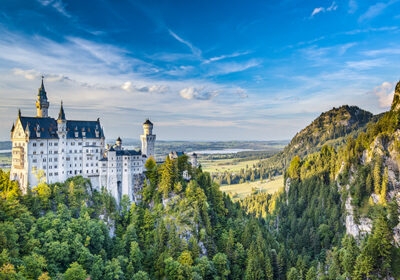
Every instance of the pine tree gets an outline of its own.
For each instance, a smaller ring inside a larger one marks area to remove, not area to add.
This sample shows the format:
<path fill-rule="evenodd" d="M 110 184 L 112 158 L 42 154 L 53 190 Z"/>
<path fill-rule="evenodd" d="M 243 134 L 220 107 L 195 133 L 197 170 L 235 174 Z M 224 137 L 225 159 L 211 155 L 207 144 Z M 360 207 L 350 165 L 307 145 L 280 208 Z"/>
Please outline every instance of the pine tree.
<path fill-rule="evenodd" d="M 161 168 L 161 180 L 159 186 L 159 191 L 162 192 L 164 198 L 167 198 L 169 193 L 170 193 L 174 184 L 175 179 L 174 176 L 174 164 L 172 160 L 167 156 L 165 161 Z"/>
<path fill-rule="evenodd" d="M 386 200 L 388 185 L 388 169 L 389 168 L 385 167 L 384 174 L 382 180 L 382 185 L 380 195 L 380 200 L 381 204 L 386 204 Z"/>

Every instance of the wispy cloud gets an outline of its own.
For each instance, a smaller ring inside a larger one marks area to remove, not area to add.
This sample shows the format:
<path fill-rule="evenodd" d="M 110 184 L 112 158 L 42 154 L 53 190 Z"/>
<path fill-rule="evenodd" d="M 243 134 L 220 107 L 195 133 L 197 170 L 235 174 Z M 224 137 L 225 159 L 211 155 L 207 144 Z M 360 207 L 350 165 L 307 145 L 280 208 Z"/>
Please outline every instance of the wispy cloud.
<path fill-rule="evenodd" d="M 214 57 L 212 57 L 203 61 L 203 63 L 207 64 L 213 62 L 219 61 L 224 59 L 233 58 L 249 54 L 251 52 L 247 51 L 245 52 L 236 52 L 231 54 L 218 56 Z"/>
<path fill-rule="evenodd" d="M 388 62 L 384 59 L 366 59 L 368 60 L 351 61 L 347 62 L 346 65 L 351 68 L 358 70 L 366 70 L 378 67 L 384 67 L 387 63 Z"/>
<path fill-rule="evenodd" d="M 390 1 L 384 2 L 380 2 L 373 5 L 369 7 L 367 11 L 359 17 L 359 22 L 372 19 L 382 14 L 384 10 L 394 3 L 398 2 L 398 0 L 392 0 Z"/>
<path fill-rule="evenodd" d="M 334 0 L 331 5 L 328 7 L 320 7 L 314 8 L 314 9 L 311 14 L 311 17 L 313 17 L 318 14 L 320 13 L 334 11 L 338 8 L 338 6 Z"/>
<path fill-rule="evenodd" d="M 201 50 L 192 45 L 190 42 L 183 39 L 174 32 L 172 30 L 168 29 L 170 35 L 176 39 L 178 41 L 190 48 L 193 54 L 199 57 L 201 57 Z"/>
<path fill-rule="evenodd" d="M 358 4 L 356 0 L 349 0 L 348 7 L 349 5 L 349 9 L 348 12 L 352 14 L 352 13 L 356 12 L 356 11 L 358 8 Z"/>
<path fill-rule="evenodd" d="M 37 70 L 33 69 L 26 70 L 18 68 L 11 69 L 15 75 L 22 76 L 26 79 L 31 80 L 38 80 L 43 76 L 45 77 L 47 81 L 55 82 L 72 81 L 69 77 L 62 75 L 53 74 L 39 73 Z"/>
<path fill-rule="evenodd" d="M 69 18 L 71 17 L 71 14 L 66 11 L 66 5 L 61 1 L 63 0 L 38 0 L 39 3 L 44 6 L 50 6 L 54 8 L 56 10 L 61 14 Z"/>
<path fill-rule="evenodd" d="M 246 70 L 252 68 L 259 66 L 261 64 L 261 60 L 254 59 L 250 59 L 250 60 L 242 62 L 232 62 L 220 63 L 214 66 L 212 70 L 207 73 L 208 76 L 219 75 L 226 75 L 232 73 L 241 72 Z"/>
<path fill-rule="evenodd" d="M 371 56 L 388 55 L 400 55 L 400 46 L 399 48 L 395 47 L 391 48 L 386 48 L 374 50 L 370 50 L 362 52 L 364 55 Z"/>

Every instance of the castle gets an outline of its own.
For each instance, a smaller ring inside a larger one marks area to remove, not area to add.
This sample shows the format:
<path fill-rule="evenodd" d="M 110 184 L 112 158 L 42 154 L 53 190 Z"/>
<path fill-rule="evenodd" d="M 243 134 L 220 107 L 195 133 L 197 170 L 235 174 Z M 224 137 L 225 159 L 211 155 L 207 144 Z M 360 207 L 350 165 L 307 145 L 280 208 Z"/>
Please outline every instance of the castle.
<path fill-rule="evenodd" d="M 62 102 L 57 120 L 48 116 L 49 103 L 42 78 L 42 82 L 38 92 L 36 104 L 37 112 L 37 117 L 23 117 L 19 109 L 17 121 L 11 128 L 12 151 L 12 163 L 10 175 L 11 180 L 17 180 L 23 193 L 27 192 L 28 187 L 38 185 L 35 170 L 43 170 L 47 183 L 63 182 L 68 178 L 80 175 L 91 180 L 93 187 L 99 189 L 103 186 L 119 201 L 123 195 L 128 195 L 131 201 L 138 201 L 138 192 L 142 185 L 145 160 L 151 156 L 155 157 L 154 148 L 156 135 L 152 134 L 153 125 L 148 119 L 143 125 L 144 133 L 141 137 L 142 147 L 141 151 L 123 149 L 122 141 L 119 137 L 115 145 L 105 147 L 105 136 L 99 119 L 91 121 L 70 120 L 66 118 Z"/>

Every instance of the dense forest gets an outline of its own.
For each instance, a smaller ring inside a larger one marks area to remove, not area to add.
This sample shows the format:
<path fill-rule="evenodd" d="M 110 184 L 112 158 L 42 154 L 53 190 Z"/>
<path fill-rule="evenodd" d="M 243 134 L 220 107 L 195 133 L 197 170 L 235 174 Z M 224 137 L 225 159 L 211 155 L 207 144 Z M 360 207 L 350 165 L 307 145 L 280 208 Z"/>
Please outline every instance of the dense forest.
<path fill-rule="evenodd" d="M 10 181 L 8 173 L 0 171 L 0 279 L 114 279 L 305 279 L 388 279 L 400 276 L 400 251 L 395 246 L 393 230 L 399 223 L 398 204 L 388 195 L 395 187 L 387 165 L 389 155 L 400 153 L 400 145 L 395 132 L 400 128 L 398 111 L 390 111 L 372 123 L 355 138 L 350 136 L 343 145 L 337 147 L 324 145 L 321 150 L 304 157 L 295 156 L 285 172 L 285 188 L 273 195 L 258 193 L 235 203 L 220 190 L 218 184 L 200 168 L 192 168 L 185 155 L 173 160 L 167 157 L 164 163 L 158 165 L 151 157 L 146 164 L 146 179 L 140 204 L 130 204 L 128 197 L 123 197 L 119 206 L 107 191 L 93 189 L 88 179 L 78 176 L 61 183 L 47 184 L 40 171 L 37 175 L 40 183 L 21 196 L 17 182 Z M 350 199 L 355 219 L 369 218 L 372 224 L 371 232 L 356 238 L 346 233 L 345 220 L 346 213 L 345 204 Z M 182 176 L 183 170 L 188 170 L 192 180 L 187 181 Z M 375 194 L 379 201 L 370 201 Z M 384 152 L 375 155 L 378 148 Z"/>

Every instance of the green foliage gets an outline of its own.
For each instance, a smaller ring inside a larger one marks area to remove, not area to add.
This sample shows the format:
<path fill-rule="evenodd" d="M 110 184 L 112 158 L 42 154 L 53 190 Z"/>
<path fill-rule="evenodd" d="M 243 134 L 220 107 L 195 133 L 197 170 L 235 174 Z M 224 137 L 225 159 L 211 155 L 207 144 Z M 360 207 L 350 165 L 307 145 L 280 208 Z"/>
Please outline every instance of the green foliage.
<path fill-rule="evenodd" d="M 70 266 L 66 271 L 64 274 L 63 279 L 64 280 L 85 280 L 87 277 L 88 276 L 86 272 L 80 264 L 76 262 L 75 262 L 70 265 Z"/>

